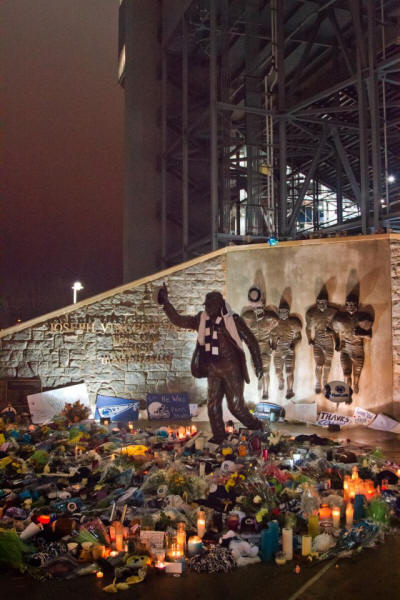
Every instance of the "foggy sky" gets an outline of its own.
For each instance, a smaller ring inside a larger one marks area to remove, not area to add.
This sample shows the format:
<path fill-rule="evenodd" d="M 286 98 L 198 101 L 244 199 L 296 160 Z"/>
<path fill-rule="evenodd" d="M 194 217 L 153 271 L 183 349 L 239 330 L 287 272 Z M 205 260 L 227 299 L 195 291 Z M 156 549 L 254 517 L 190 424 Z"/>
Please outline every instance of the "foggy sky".
<path fill-rule="evenodd" d="M 47 299 L 49 311 L 72 302 L 72 282 L 80 279 L 85 287 L 83 298 L 120 284 L 122 280 L 122 147 L 123 91 L 117 83 L 118 0 L 3 0 L 0 4 L 0 67 L 1 71 L 0 112 L 1 134 L 0 195 L 1 260 L 0 297 L 11 293 L 17 302 L 28 289 L 39 289 Z"/>

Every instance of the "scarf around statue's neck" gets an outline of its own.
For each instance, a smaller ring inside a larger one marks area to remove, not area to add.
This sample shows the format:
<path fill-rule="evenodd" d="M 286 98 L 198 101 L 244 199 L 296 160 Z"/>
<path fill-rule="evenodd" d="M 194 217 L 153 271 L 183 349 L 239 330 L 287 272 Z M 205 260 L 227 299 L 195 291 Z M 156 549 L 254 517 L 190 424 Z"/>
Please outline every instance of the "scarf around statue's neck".
<path fill-rule="evenodd" d="M 241 351 L 244 348 L 234 320 L 232 311 L 227 303 L 225 303 L 226 311 L 227 312 L 221 311 L 221 315 L 216 318 L 214 323 L 214 327 L 212 327 L 212 321 L 205 310 L 201 313 L 197 339 L 199 344 L 204 347 L 206 355 L 212 360 L 217 360 L 220 356 L 219 337 L 219 333 L 224 326 Z"/>

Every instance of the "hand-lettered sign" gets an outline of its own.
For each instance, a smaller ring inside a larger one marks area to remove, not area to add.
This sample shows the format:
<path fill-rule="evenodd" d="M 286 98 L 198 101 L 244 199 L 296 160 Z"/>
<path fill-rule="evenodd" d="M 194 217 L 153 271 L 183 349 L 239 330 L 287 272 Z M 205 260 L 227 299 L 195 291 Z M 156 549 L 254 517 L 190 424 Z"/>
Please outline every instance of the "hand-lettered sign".
<path fill-rule="evenodd" d="M 186 419 L 191 419 L 189 404 L 188 393 L 177 393 L 175 394 L 148 394 L 146 395 L 148 418 L 151 420 L 163 420 Z"/>

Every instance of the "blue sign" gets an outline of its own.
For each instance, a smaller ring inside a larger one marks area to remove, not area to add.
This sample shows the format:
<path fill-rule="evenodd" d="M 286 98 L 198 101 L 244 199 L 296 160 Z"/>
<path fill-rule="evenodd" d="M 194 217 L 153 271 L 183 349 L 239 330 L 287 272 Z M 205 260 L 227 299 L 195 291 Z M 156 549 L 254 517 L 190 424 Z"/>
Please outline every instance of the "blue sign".
<path fill-rule="evenodd" d="M 96 404 L 95 419 L 108 419 L 112 422 L 122 422 L 137 421 L 139 416 L 139 400 L 124 399 L 122 398 L 98 395 Z"/>
<path fill-rule="evenodd" d="M 189 397 L 187 393 L 178 393 L 174 394 L 148 394 L 146 395 L 148 418 L 151 420 L 163 420 L 186 419 L 190 419 Z"/>

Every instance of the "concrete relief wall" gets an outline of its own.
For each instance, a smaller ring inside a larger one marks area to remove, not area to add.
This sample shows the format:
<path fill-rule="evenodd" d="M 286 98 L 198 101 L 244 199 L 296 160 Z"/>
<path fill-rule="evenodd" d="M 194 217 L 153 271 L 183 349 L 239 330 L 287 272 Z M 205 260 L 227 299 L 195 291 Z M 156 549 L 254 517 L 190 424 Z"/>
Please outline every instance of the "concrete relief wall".
<path fill-rule="evenodd" d="M 321 289 L 325 286 L 330 304 L 338 307 L 344 305 L 347 295 L 354 290 L 358 290 L 361 309 L 367 309 L 375 313 L 371 339 L 364 338 L 365 359 L 360 381 L 360 392 L 353 395 L 353 404 L 348 407 L 341 404 L 340 411 L 346 414 L 352 414 L 356 405 L 376 411 L 387 410 L 392 413 L 392 350 L 390 252 L 389 239 L 359 238 L 350 240 L 320 240 L 312 242 L 280 244 L 276 247 L 235 249 L 227 254 L 227 298 L 237 313 L 249 304 L 247 296 L 250 287 L 257 284 L 265 293 L 267 304 L 278 308 L 283 299 L 287 302 L 291 313 L 302 320 L 302 339 L 296 348 L 294 388 L 295 396 L 293 400 L 317 400 L 319 408 L 335 411 L 336 405 L 315 393 L 315 365 L 312 348 L 308 343 L 305 332 L 305 313 L 314 304 Z M 286 384 L 284 390 L 279 390 L 275 369 L 272 364 L 271 375 L 270 400 L 285 404 Z M 338 351 L 334 353 L 329 381 L 344 379 Z M 247 400 L 256 401 L 260 398 L 254 374 L 247 390 Z M 398 363 L 400 376 L 400 357 Z M 400 336 L 398 342 L 400 349 Z"/>
<path fill-rule="evenodd" d="M 208 260 L 191 262 L 197 263 L 180 269 L 172 269 L 155 277 L 146 278 L 145 283 L 124 286 L 104 295 L 99 301 L 82 301 L 76 308 L 70 307 L 41 322 L 37 319 L 33 326 L 22 329 L 0 339 L 0 377 L 40 377 L 44 390 L 84 381 L 87 385 L 91 399 L 94 403 L 98 392 L 128 398 L 144 398 L 147 392 L 169 392 L 188 391 L 193 402 L 206 400 L 205 380 L 194 380 L 190 372 L 190 363 L 196 339 L 196 333 L 177 329 L 168 320 L 154 299 L 157 288 L 165 281 L 169 289 L 171 300 L 180 313 L 195 314 L 203 309 L 202 303 L 207 292 L 214 289 L 225 292 L 225 255 Z"/>
<path fill-rule="evenodd" d="M 188 392 L 192 401 L 206 401 L 206 380 L 196 380 L 191 376 L 190 364 L 197 334 L 178 329 L 171 325 L 154 299 L 155 290 L 165 281 L 168 287 L 170 299 L 179 312 L 193 315 L 202 310 L 205 293 L 217 289 L 224 294 L 234 311 L 240 314 L 249 303 L 247 296 L 250 287 L 256 285 L 264 292 L 267 306 L 278 307 L 284 299 L 291 314 L 302 322 L 301 341 L 296 347 L 293 401 L 317 401 L 320 409 L 335 411 L 336 405 L 315 393 L 315 365 L 312 346 L 306 341 L 305 316 L 324 286 L 331 306 L 342 307 L 350 291 L 358 290 L 361 311 L 367 309 L 373 313 L 372 338 L 364 341 L 365 359 L 360 379 L 360 389 L 351 406 L 340 405 L 340 413 L 352 415 L 355 406 L 397 414 L 400 402 L 400 238 L 379 236 L 319 240 L 295 243 L 287 242 L 271 248 L 263 245 L 229 248 L 124 286 L 78 304 L 0 333 L 0 377 L 40 377 L 44 390 L 85 381 L 93 403 L 98 392 L 129 398 L 144 399 L 147 392 Z M 286 405 L 287 385 L 280 391 L 274 365 L 272 360 L 269 399 Z M 247 402 L 258 402 L 261 394 L 248 356 L 251 383 L 244 389 Z M 344 380 L 339 353 L 334 352 L 329 380 Z"/>

